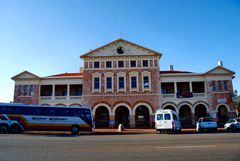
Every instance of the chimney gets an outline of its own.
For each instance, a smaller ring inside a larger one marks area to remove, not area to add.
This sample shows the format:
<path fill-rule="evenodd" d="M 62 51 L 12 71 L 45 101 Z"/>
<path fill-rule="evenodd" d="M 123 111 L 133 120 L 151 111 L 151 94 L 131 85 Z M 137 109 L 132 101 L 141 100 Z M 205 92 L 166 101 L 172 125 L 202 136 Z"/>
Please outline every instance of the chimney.
<path fill-rule="evenodd" d="M 173 65 L 169 65 L 169 70 L 172 71 L 174 70 L 174 66 Z"/>
<path fill-rule="evenodd" d="M 218 66 L 224 67 L 223 66 L 223 62 L 222 61 L 218 61 Z"/>
<path fill-rule="evenodd" d="M 81 67 L 80 68 L 80 73 L 83 73 L 83 69 L 85 68 Z"/>

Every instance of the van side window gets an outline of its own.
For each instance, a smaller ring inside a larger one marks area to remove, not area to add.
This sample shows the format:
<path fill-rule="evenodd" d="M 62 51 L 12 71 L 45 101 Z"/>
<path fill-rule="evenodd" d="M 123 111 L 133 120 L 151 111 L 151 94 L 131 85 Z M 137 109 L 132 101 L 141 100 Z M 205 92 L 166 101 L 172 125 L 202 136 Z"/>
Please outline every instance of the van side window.
<path fill-rule="evenodd" d="M 157 120 L 163 120 L 163 114 L 157 114 Z"/>
<path fill-rule="evenodd" d="M 171 120 L 171 118 L 170 114 L 164 114 L 164 119 L 167 120 Z"/>
<path fill-rule="evenodd" d="M 178 120 L 176 115 L 174 114 L 173 113 L 173 118 L 176 122 Z"/>

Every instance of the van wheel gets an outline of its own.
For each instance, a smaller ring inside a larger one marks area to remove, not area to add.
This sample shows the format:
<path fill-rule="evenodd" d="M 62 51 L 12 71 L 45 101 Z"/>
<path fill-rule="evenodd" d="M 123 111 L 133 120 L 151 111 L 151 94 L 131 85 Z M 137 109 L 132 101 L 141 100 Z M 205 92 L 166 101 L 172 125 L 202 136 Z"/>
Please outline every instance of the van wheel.
<path fill-rule="evenodd" d="M 4 134 L 8 132 L 9 126 L 6 124 L 1 124 L 0 127 L 0 133 Z"/>
<path fill-rule="evenodd" d="M 23 132 L 21 128 L 18 124 L 15 124 L 11 125 L 9 132 L 14 134 L 18 134 Z"/>
<path fill-rule="evenodd" d="M 74 134 L 78 134 L 80 130 L 78 126 L 77 125 L 73 125 L 71 128 L 71 133 Z"/>

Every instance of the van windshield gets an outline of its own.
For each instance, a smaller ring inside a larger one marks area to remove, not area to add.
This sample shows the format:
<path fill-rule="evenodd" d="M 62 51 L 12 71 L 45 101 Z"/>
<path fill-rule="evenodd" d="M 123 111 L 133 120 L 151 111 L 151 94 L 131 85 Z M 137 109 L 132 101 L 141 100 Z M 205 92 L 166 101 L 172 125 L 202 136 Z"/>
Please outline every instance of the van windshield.
<path fill-rule="evenodd" d="M 171 118 L 170 114 L 164 114 L 164 119 L 167 120 L 171 120 Z"/>
<path fill-rule="evenodd" d="M 157 114 L 157 120 L 163 120 L 163 114 Z"/>

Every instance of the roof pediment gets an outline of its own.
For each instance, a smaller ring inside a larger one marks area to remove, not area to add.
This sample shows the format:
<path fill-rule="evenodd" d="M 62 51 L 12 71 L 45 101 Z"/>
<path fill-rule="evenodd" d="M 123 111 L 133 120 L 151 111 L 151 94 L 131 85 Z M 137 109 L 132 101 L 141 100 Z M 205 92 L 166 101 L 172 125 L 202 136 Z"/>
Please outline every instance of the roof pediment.
<path fill-rule="evenodd" d="M 12 76 L 12 80 L 23 79 L 37 79 L 41 78 L 36 75 L 30 72 L 26 71 L 25 71 L 23 72 L 22 72 L 18 74 L 13 77 Z"/>
<path fill-rule="evenodd" d="M 214 68 L 205 73 L 207 75 L 233 75 L 236 73 L 228 69 L 221 66 L 218 66 Z"/>
<path fill-rule="evenodd" d="M 152 50 L 136 44 L 122 39 L 119 39 L 105 45 L 94 50 L 92 50 L 87 53 L 80 56 L 82 58 L 86 58 L 105 57 L 110 57 L 117 56 L 115 57 L 133 56 L 157 56 L 161 57 L 162 54 L 158 52 Z"/>

